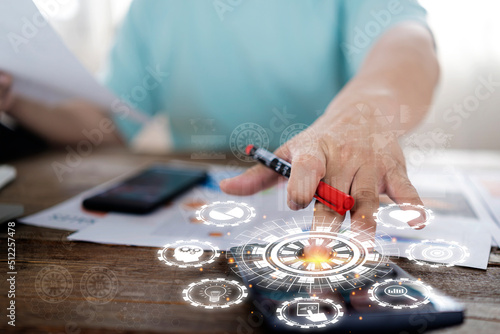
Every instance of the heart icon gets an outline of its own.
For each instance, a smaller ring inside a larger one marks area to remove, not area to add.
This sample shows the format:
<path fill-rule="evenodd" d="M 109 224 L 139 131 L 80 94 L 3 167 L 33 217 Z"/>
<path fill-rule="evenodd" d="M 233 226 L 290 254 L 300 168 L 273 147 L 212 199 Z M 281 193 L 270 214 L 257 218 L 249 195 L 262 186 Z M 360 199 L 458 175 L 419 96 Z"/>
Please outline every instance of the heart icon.
<path fill-rule="evenodd" d="M 421 216 L 421 213 L 415 210 L 394 210 L 389 213 L 389 217 L 390 216 L 395 219 L 404 223 L 407 223 L 412 220 Z"/>

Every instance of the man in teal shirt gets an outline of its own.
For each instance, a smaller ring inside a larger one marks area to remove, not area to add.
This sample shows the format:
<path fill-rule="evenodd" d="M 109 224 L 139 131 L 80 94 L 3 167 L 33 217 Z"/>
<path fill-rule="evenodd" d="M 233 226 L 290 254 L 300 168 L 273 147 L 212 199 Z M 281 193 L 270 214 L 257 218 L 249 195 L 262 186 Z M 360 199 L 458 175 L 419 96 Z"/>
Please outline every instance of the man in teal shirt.
<path fill-rule="evenodd" d="M 150 117 L 161 112 L 169 116 L 175 149 L 193 150 L 192 135 L 196 134 L 194 125 L 202 120 L 213 120 L 211 135 L 227 135 L 226 142 L 214 143 L 229 147 L 229 134 L 242 123 L 252 122 L 266 129 L 272 149 L 279 147 L 280 131 L 292 123 L 311 125 L 339 91 L 356 73 L 374 41 L 388 28 L 403 21 L 413 20 L 425 24 L 425 11 L 413 1 L 390 0 L 306 1 L 255 1 L 198 1 L 195 5 L 188 1 L 159 1 L 135 0 L 121 27 L 111 53 L 105 83 L 117 95 Z M 141 124 L 126 117 L 114 117 L 122 135 L 128 141 L 132 140 L 141 128 Z M 149 76 L 160 84 L 147 87 L 142 82 Z M 150 75 L 156 71 L 157 79 Z"/>
<path fill-rule="evenodd" d="M 276 154 L 292 162 L 293 168 L 288 187 L 288 205 L 293 209 L 303 208 L 311 202 L 318 183 L 321 179 L 354 197 L 357 203 L 352 212 L 354 227 L 374 232 L 373 212 L 378 208 L 378 194 L 385 192 L 397 203 L 421 204 L 421 200 L 407 177 L 404 159 L 397 139 L 422 119 L 431 100 L 439 72 L 432 37 L 425 24 L 425 10 L 412 0 L 333 0 L 316 1 L 264 0 L 167 1 L 135 0 L 116 37 L 105 76 L 106 85 L 117 95 L 148 117 L 163 114 L 168 116 L 174 149 L 178 151 L 231 151 L 240 159 L 247 142 L 275 150 Z M 4 108 L 22 123 L 55 142 L 77 142 L 82 139 L 81 130 L 99 124 L 103 114 L 91 106 L 79 106 L 54 108 L 38 106 L 19 97 Z M 254 193 L 270 186 L 280 179 L 262 166 L 256 166 L 241 176 L 221 182 L 221 188 L 228 193 L 243 195 Z M 118 130 L 104 136 L 107 142 L 133 141 L 144 125 L 126 113 L 114 112 L 113 118 Z M 336 215 L 317 203 L 316 214 L 331 220 Z M 56 114 L 66 109 L 73 116 L 62 119 Z M 41 113 L 48 109 L 46 117 L 40 121 Z M 35 108 L 39 121 L 33 121 Z"/>

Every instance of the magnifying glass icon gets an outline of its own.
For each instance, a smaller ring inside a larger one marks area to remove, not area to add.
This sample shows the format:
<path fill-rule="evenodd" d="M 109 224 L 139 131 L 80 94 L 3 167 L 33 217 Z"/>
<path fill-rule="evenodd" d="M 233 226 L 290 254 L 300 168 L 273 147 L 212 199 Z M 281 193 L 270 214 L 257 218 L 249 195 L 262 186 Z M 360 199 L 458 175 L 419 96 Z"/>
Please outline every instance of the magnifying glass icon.
<path fill-rule="evenodd" d="M 406 287 L 398 285 L 393 285 L 384 289 L 385 294 L 389 295 L 387 296 L 398 297 L 403 296 L 411 300 L 416 301 L 417 301 L 417 299 L 407 294 L 408 293 L 408 289 Z"/>

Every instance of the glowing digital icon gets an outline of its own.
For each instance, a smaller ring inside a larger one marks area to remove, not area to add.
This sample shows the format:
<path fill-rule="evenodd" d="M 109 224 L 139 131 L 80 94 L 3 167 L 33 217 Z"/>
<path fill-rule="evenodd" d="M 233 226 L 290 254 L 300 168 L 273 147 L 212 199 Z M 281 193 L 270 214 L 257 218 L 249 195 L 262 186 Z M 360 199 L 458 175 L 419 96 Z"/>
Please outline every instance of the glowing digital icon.
<path fill-rule="evenodd" d="M 321 312 L 320 313 L 320 308 L 319 303 L 315 302 L 316 303 L 306 302 L 300 302 L 302 303 L 297 303 L 297 316 L 300 316 L 305 317 L 309 320 L 313 322 L 318 322 L 327 320 L 326 314 Z"/>
<path fill-rule="evenodd" d="M 219 248 L 209 242 L 196 240 L 179 240 L 174 243 L 165 245 L 162 249 L 158 250 L 158 259 L 169 266 L 176 266 L 181 268 L 198 267 L 212 263 L 220 256 Z"/>
<path fill-rule="evenodd" d="M 220 308 L 227 308 L 232 305 L 241 303 L 242 301 L 248 294 L 246 287 L 235 281 L 222 278 L 218 278 L 216 279 L 204 279 L 198 282 L 191 283 L 187 288 L 183 290 L 183 299 L 187 301 L 192 305 L 209 309 Z"/>
<path fill-rule="evenodd" d="M 319 313 L 319 303 L 315 302 L 314 303 L 308 302 L 302 302 L 297 304 L 297 316 L 308 316 L 311 314 L 315 314 Z"/>
<path fill-rule="evenodd" d="M 119 283 L 118 279 L 113 271 L 105 267 L 92 267 L 85 272 L 81 279 L 80 286 L 82 294 L 88 302 L 95 304 L 104 304 L 108 303 L 114 299 L 118 291 Z"/>
<path fill-rule="evenodd" d="M 329 299 L 323 299 L 316 297 L 299 297 L 290 301 L 286 301 L 279 306 L 276 312 L 277 318 L 290 326 L 304 328 L 323 328 L 339 321 L 344 314 L 343 311 L 342 306 Z"/>
<path fill-rule="evenodd" d="M 384 281 L 375 283 L 368 291 L 368 295 L 370 300 L 375 302 L 382 307 L 389 307 L 395 309 L 407 309 L 416 308 L 429 303 L 429 299 L 433 289 L 422 282 L 418 280 L 414 280 L 407 278 L 399 278 L 397 279 L 388 279 Z"/>
<path fill-rule="evenodd" d="M 434 240 L 423 240 L 423 241 L 411 244 L 406 251 L 407 257 L 419 265 L 424 265 L 435 268 L 442 267 L 449 267 L 463 263 L 471 256 L 467 248 L 454 241 L 448 241 L 441 239 L 436 239 Z"/>
<path fill-rule="evenodd" d="M 198 220 L 208 225 L 214 225 L 219 227 L 234 226 L 244 223 L 250 222 L 255 216 L 255 209 L 247 204 L 242 202 L 228 201 L 222 202 L 218 201 L 203 206 L 196 212 Z"/>
<path fill-rule="evenodd" d="M 290 146 L 293 145 L 299 147 L 302 154 L 300 158 L 308 157 L 307 153 L 309 153 L 315 146 L 317 141 L 317 137 L 312 128 L 309 128 L 308 125 L 301 123 L 296 123 L 290 125 L 284 129 L 280 137 L 280 146 L 284 146 L 286 145 L 288 149 L 283 150 L 284 157 L 291 159 L 290 153 L 294 147 Z M 302 133 L 300 142 L 292 142 L 291 139 L 300 133 Z"/>
<path fill-rule="evenodd" d="M 203 254 L 203 250 L 201 247 L 194 245 L 181 245 L 183 246 L 178 246 L 174 251 L 174 257 L 177 261 L 187 263 L 192 262 L 199 261 L 199 259 Z"/>
<path fill-rule="evenodd" d="M 392 204 L 379 208 L 373 215 L 376 222 L 383 226 L 398 229 L 409 229 L 420 228 L 429 224 L 434 217 L 432 211 L 421 205 L 415 205 L 408 203 L 404 203 L 402 204 Z M 420 218 L 421 218 L 417 225 L 410 226 L 408 223 Z"/>
<path fill-rule="evenodd" d="M 207 288 L 204 292 L 209 297 L 209 301 L 212 303 L 217 303 L 219 302 L 221 297 L 227 292 L 226 288 L 222 286 L 215 286 Z"/>
<path fill-rule="evenodd" d="M 397 297 L 402 296 L 403 296 L 414 301 L 417 301 L 417 299 L 408 295 L 408 290 L 406 287 L 398 285 L 393 285 L 395 286 L 390 286 L 386 288 L 385 288 L 384 292 L 389 296 Z"/>
<path fill-rule="evenodd" d="M 331 232 L 329 227 L 316 231 L 309 231 L 311 223 L 309 218 L 302 221 L 296 219 L 289 221 L 275 220 L 260 225 L 258 229 L 246 231 L 235 238 L 240 245 L 232 249 L 232 255 L 239 266 L 231 268 L 238 274 L 243 274 L 249 280 L 262 287 L 269 289 L 277 289 L 281 287 L 288 287 L 289 291 L 309 292 L 319 290 L 340 288 L 347 290 L 362 286 L 371 280 L 373 276 L 382 277 L 393 270 L 390 266 L 386 266 L 387 256 L 375 249 L 387 250 L 387 254 L 398 254 L 394 250 L 389 251 L 384 241 L 378 238 L 374 240 L 366 237 L 361 233 L 346 230 L 338 232 Z M 329 252 L 320 256 L 306 256 L 304 249 L 313 244 Z"/>
<path fill-rule="evenodd" d="M 209 216 L 214 219 L 217 220 L 222 220 L 222 221 L 236 218 L 238 219 L 242 217 L 246 213 L 239 207 L 234 207 L 236 208 L 232 208 L 225 212 L 217 211 L 219 210 L 215 209 L 209 212 Z"/>
<path fill-rule="evenodd" d="M 389 213 L 390 216 L 404 223 L 408 223 L 408 222 L 417 218 L 421 216 L 421 213 L 415 210 L 394 210 Z"/>
<path fill-rule="evenodd" d="M 58 303 L 66 299 L 71 293 L 73 289 L 73 283 L 72 276 L 66 268 L 56 265 L 50 265 L 41 269 L 38 273 L 35 280 L 35 288 L 38 294 L 45 302 L 52 303 Z"/>

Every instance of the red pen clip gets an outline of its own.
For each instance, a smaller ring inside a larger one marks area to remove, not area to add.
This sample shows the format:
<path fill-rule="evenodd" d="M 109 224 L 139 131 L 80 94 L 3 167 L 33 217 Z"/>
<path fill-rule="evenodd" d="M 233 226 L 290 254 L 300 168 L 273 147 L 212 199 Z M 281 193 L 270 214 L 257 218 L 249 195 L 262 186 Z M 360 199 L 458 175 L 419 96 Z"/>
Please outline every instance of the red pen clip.
<path fill-rule="evenodd" d="M 354 198 L 351 196 L 342 192 L 331 186 L 322 181 L 320 181 L 314 197 L 323 204 L 329 207 L 340 214 L 345 215 L 354 205 Z"/>

